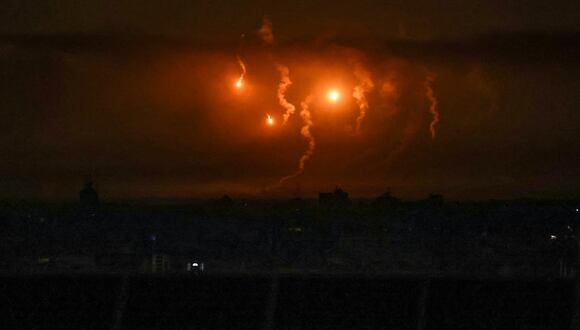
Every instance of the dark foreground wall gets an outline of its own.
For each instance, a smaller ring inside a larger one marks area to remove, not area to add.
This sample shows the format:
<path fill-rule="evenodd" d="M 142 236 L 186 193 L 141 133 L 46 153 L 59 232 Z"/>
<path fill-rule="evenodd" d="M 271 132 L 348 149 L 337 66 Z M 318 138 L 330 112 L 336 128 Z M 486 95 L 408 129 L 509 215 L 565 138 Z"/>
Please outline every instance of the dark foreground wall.
<path fill-rule="evenodd" d="M 275 278 L 246 276 L 228 277 L 139 277 L 93 276 L 65 277 L 54 276 L 50 277 L 0 277 L 0 308 L 2 329 L 58 328 L 63 329 L 225 329 L 425 329 L 569 329 L 573 309 L 574 281 L 473 280 L 463 279 L 377 278 L 349 276 L 334 277 L 328 276 L 307 277 L 297 276 Z"/>

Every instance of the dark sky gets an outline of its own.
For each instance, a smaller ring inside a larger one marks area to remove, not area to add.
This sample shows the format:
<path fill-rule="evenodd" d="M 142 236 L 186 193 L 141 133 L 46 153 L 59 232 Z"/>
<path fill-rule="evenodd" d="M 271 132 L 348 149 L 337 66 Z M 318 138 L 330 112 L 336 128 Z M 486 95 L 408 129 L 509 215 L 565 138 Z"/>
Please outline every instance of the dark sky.
<path fill-rule="evenodd" d="M 385 37 L 404 36 L 416 38 L 460 37 L 493 31 L 564 30 L 577 30 L 580 13 L 578 2 L 564 0 L 546 1 L 542 0 L 512 1 L 499 0 L 477 1 L 456 0 L 452 1 L 416 0 L 392 1 L 375 0 L 311 1 L 307 0 L 289 1 L 233 1 L 229 0 L 209 1 L 175 0 L 154 1 L 138 0 L 92 1 L 61 0 L 57 1 L 13 0 L 4 0 L 0 14 L 0 30 L 5 33 L 96 33 L 108 31 L 188 36 L 204 39 L 227 41 L 237 38 L 242 31 L 248 31 L 260 21 L 263 15 L 269 15 L 276 24 L 276 33 L 282 40 L 300 35 L 336 35 Z"/>
<path fill-rule="evenodd" d="M 299 189 L 305 196 L 340 185 L 356 196 L 372 196 L 389 189 L 403 197 L 419 197 L 435 191 L 457 199 L 532 197 L 580 198 L 580 61 L 580 6 L 577 1 L 403 1 L 397 2 L 375 1 L 246 1 L 49 1 L 4 1 L 0 13 L 0 197 L 74 198 L 83 180 L 91 175 L 106 198 L 216 196 L 230 191 L 233 195 L 290 196 Z M 310 94 L 316 95 L 311 106 L 316 149 L 303 175 L 275 188 L 279 178 L 295 171 L 298 159 L 306 147 L 306 140 L 300 135 L 301 117 L 296 113 L 284 127 L 280 125 L 283 110 L 275 96 L 279 80 L 276 64 L 287 65 L 293 82 L 286 99 L 297 106 Z M 366 94 L 369 106 L 360 135 L 353 131 L 359 109 L 351 94 L 360 77 L 357 70 L 367 72 L 375 87 Z M 275 43 L 268 46 L 255 35 L 265 14 L 272 20 Z M 427 88 L 429 78 L 440 116 L 434 140 L 429 134 L 429 124 L 432 118 Z M 241 56 L 248 69 L 244 91 L 236 91 L 231 86 L 240 73 L 235 55 Z M 319 96 L 330 87 L 338 87 L 344 95 L 340 103 L 331 106 Z M 278 120 L 272 128 L 264 124 L 266 113 Z"/>

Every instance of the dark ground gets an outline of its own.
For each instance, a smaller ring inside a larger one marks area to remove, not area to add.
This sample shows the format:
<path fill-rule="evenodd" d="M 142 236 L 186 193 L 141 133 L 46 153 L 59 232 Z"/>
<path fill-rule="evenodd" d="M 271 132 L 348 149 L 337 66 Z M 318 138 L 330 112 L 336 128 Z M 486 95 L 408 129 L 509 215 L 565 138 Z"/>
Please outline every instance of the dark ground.
<path fill-rule="evenodd" d="M 566 280 L 546 281 L 457 279 L 447 278 L 390 278 L 353 276 L 329 277 L 292 276 L 279 278 L 246 276 L 236 277 L 195 277 L 179 276 L 161 277 L 139 276 L 126 279 L 114 276 L 45 277 L 5 277 L 0 279 L 0 307 L 2 315 L 3 328 L 18 329 L 52 328 L 69 329 L 105 329 L 110 328 L 139 329 L 258 329 L 265 328 L 288 329 L 418 329 L 419 315 L 424 315 L 424 329 L 569 329 L 573 308 L 574 282 Z M 426 291 L 426 303 L 422 306 L 419 297 Z M 123 284 L 126 295 L 121 294 Z"/>

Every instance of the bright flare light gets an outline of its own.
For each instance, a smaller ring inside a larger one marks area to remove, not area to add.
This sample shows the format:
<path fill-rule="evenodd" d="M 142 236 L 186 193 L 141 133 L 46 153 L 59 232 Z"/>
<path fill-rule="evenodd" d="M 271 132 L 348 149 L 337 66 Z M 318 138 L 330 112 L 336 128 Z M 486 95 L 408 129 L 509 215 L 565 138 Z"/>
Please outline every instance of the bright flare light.
<path fill-rule="evenodd" d="M 238 80 L 236 81 L 235 86 L 236 88 L 241 89 L 243 80 L 246 73 L 246 67 L 244 63 L 238 55 L 237 57 L 238 63 L 242 71 L 242 72 Z"/>
<path fill-rule="evenodd" d="M 330 90 L 327 95 L 329 101 L 335 103 L 333 102 L 337 102 L 340 98 L 340 93 L 336 90 Z"/>
<path fill-rule="evenodd" d="M 273 125 L 274 123 L 274 121 L 272 117 L 268 114 L 267 117 L 267 124 L 269 125 Z"/>
<path fill-rule="evenodd" d="M 242 78 L 240 78 L 240 79 L 236 81 L 235 86 L 236 88 L 241 89 L 242 85 Z"/>

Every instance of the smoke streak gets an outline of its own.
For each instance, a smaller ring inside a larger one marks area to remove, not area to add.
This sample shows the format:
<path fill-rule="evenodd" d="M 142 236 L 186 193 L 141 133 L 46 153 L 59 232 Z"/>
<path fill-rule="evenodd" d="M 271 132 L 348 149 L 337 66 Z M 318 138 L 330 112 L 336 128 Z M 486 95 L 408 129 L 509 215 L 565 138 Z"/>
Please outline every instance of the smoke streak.
<path fill-rule="evenodd" d="M 300 103 L 302 109 L 300 113 L 304 123 L 303 127 L 301 128 L 301 132 L 302 136 L 308 140 L 308 147 L 304 154 L 299 158 L 298 168 L 296 172 L 290 175 L 284 177 L 280 179 L 279 183 L 281 184 L 288 180 L 296 177 L 300 175 L 304 172 L 305 162 L 313 155 L 315 148 L 315 140 L 313 136 L 310 131 L 310 129 L 313 124 L 309 108 L 312 98 L 312 94 L 306 98 L 306 100 Z"/>
<path fill-rule="evenodd" d="M 428 75 L 426 79 L 425 85 L 426 91 L 426 96 L 430 103 L 429 112 L 432 114 L 433 118 L 430 124 L 430 128 L 431 138 L 435 139 L 436 132 L 435 125 L 439 122 L 440 118 L 440 114 L 437 110 L 437 100 L 435 96 L 433 91 L 432 84 L 435 78 L 431 75 Z"/>
<path fill-rule="evenodd" d="M 286 90 L 292 83 L 289 77 L 289 71 L 288 67 L 279 64 L 276 69 L 280 72 L 281 78 L 280 82 L 278 86 L 277 96 L 278 96 L 279 103 L 282 107 L 286 109 L 286 111 L 283 115 L 283 123 L 281 124 L 286 124 L 289 118 L 295 111 L 295 106 L 287 101 L 285 97 Z"/>
<path fill-rule="evenodd" d="M 353 95 L 359 107 L 359 114 L 356 120 L 356 133 L 360 135 L 362 122 L 366 116 L 366 112 L 368 109 L 368 102 L 366 98 L 365 94 L 371 91 L 374 87 L 373 81 L 370 77 L 370 73 L 360 65 L 356 65 L 354 74 L 360 84 L 354 87 Z"/>
<path fill-rule="evenodd" d="M 258 31 L 257 32 L 258 35 L 264 42 L 268 44 L 272 44 L 274 42 L 274 38 L 272 30 L 272 23 L 270 19 L 266 16 L 264 16 L 262 21 L 262 25 Z"/>
<path fill-rule="evenodd" d="M 282 125 L 286 124 L 290 116 L 294 113 L 296 109 L 294 105 L 290 103 L 286 100 L 285 95 L 287 89 L 292 83 L 289 76 L 289 70 L 287 66 L 281 64 L 277 64 L 276 68 L 281 74 L 280 81 L 278 86 L 277 95 L 279 103 L 286 111 L 283 115 L 283 121 Z M 264 17 L 263 19 L 261 28 L 256 32 L 264 42 L 271 45 L 274 41 L 274 36 L 272 30 L 272 22 L 268 17 Z"/>
<path fill-rule="evenodd" d="M 242 72 L 239 78 L 236 83 L 236 85 L 238 88 L 242 85 L 244 77 L 246 73 L 246 67 L 244 63 L 239 56 L 237 56 L 238 64 L 239 64 L 242 71 Z"/>

